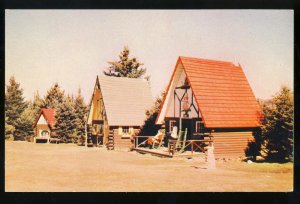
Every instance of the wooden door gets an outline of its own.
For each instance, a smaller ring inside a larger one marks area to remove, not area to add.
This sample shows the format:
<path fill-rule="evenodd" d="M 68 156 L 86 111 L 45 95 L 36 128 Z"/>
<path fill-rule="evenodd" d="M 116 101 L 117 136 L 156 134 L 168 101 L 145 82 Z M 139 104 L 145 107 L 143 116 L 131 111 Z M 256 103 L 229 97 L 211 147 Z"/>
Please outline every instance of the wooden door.
<path fill-rule="evenodd" d="M 192 135 L 193 129 L 193 120 L 191 119 L 182 119 L 182 131 L 185 131 L 185 127 L 186 128 L 188 129 L 187 134 L 187 141 L 189 138 L 190 140 Z"/>

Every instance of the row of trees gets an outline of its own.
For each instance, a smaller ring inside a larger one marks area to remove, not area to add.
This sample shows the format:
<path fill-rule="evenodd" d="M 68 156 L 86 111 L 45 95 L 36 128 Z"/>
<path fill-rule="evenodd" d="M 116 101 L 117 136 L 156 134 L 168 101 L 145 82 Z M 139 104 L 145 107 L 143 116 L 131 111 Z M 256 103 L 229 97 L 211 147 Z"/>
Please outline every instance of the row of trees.
<path fill-rule="evenodd" d="M 58 136 L 65 140 L 71 137 L 84 139 L 85 131 L 85 122 L 84 118 L 87 112 L 87 107 L 84 102 L 83 98 L 79 89 L 75 98 L 72 96 L 66 95 L 57 83 L 47 91 L 46 97 L 42 98 L 37 91 L 32 101 L 25 101 L 23 94 L 23 90 L 13 76 L 11 77 L 5 93 L 5 135 L 6 139 L 23 140 L 28 136 L 34 135 L 33 124 L 41 108 L 51 108 L 55 109 L 55 117 L 56 121 L 53 134 Z"/>
<path fill-rule="evenodd" d="M 55 127 L 57 130 L 55 134 L 65 139 L 71 136 L 75 136 L 84 140 L 84 117 L 87 112 L 87 109 L 79 90 L 76 98 L 66 96 L 57 83 L 48 91 L 46 96 L 42 100 L 37 91 L 33 101 L 26 102 L 22 96 L 23 91 L 13 77 L 10 80 L 10 84 L 5 95 L 5 131 L 7 139 L 13 136 L 15 140 L 33 134 L 32 124 L 40 108 L 52 108 L 56 109 L 56 123 Z M 293 127 L 294 123 L 293 116 L 293 93 L 289 88 L 284 86 L 272 99 L 270 103 L 261 102 L 261 106 L 263 113 L 262 127 L 255 133 L 255 142 L 249 144 L 249 148 L 246 154 L 255 158 L 259 155 L 264 156 L 267 160 L 278 161 L 285 161 L 293 159 Z M 118 60 L 112 62 L 108 62 L 110 66 L 103 73 L 108 76 L 115 77 L 140 78 L 146 74 L 146 68 L 142 67 L 143 63 L 141 63 L 135 58 L 129 58 L 129 49 L 125 46 L 123 50 L 120 54 Z M 165 91 L 158 98 L 152 108 L 146 112 L 146 120 L 140 134 L 148 135 L 154 135 L 160 127 L 155 125 L 155 122 Z M 149 76 L 144 77 L 149 80 Z"/>
<path fill-rule="evenodd" d="M 23 95 L 23 90 L 18 82 L 16 82 L 15 78 L 11 77 L 5 93 L 5 133 L 6 139 L 22 140 L 27 136 L 31 136 L 34 134 L 32 125 L 41 108 L 52 108 L 56 110 L 55 118 L 56 120 L 55 131 L 52 131 L 53 136 L 58 136 L 67 141 L 69 137 L 77 138 L 81 140 L 85 140 L 85 116 L 87 113 L 87 106 L 86 106 L 79 90 L 75 100 L 73 96 L 66 95 L 57 83 L 47 91 L 46 97 L 41 98 L 38 92 L 35 93 L 33 101 L 25 101 Z M 140 78 L 144 76 L 146 72 L 146 68 L 143 67 L 143 63 L 139 62 L 136 58 L 129 58 L 130 51 L 126 45 L 120 54 L 118 60 L 109 62 L 109 68 L 103 72 L 106 76 L 117 77 Z M 149 80 L 149 76 L 144 77 Z"/>

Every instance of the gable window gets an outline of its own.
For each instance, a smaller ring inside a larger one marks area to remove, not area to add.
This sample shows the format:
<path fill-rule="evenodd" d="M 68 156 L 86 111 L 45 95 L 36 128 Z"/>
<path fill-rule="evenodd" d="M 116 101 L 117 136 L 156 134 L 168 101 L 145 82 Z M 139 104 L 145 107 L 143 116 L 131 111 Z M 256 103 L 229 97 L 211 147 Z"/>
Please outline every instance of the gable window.
<path fill-rule="evenodd" d="M 173 131 L 173 127 L 176 126 L 176 121 L 174 120 L 170 120 L 169 123 L 169 132 L 172 132 Z"/>
<path fill-rule="evenodd" d="M 195 131 L 197 133 L 204 133 L 204 125 L 203 121 L 196 121 L 196 125 L 195 128 L 196 126 Z"/>

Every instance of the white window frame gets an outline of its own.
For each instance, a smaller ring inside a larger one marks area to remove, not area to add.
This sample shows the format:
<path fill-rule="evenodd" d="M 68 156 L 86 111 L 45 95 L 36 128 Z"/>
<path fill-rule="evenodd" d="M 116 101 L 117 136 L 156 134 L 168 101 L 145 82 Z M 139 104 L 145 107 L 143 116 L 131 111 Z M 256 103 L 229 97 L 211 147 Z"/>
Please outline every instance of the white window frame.
<path fill-rule="evenodd" d="M 173 127 L 176 126 L 176 120 L 170 120 L 169 123 L 169 132 L 172 132 L 173 131 Z"/>
<path fill-rule="evenodd" d="M 198 133 L 204 132 L 203 131 L 201 127 L 201 125 L 202 123 L 204 128 L 204 124 L 203 121 L 196 121 L 196 125 L 195 132 Z M 199 123 L 199 128 L 198 126 Z"/>

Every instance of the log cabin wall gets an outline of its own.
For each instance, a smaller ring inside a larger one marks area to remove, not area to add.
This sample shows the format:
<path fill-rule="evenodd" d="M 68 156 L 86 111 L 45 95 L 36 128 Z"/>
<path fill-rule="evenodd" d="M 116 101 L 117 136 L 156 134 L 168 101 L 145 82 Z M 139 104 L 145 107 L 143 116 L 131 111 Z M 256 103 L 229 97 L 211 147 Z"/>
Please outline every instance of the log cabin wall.
<path fill-rule="evenodd" d="M 111 130 L 113 130 L 114 144 L 114 149 L 128 149 L 132 147 L 132 142 L 130 138 L 128 137 L 123 137 L 123 135 L 121 134 L 119 134 L 119 127 L 115 126 L 111 126 L 110 129 Z M 133 127 L 133 131 L 136 133 L 138 133 L 140 130 L 140 128 L 138 127 Z"/>
<path fill-rule="evenodd" d="M 223 158 L 235 158 L 244 157 L 245 155 L 245 151 L 248 146 L 248 142 L 252 141 L 254 140 L 253 133 L 252 131 L 237 131 L 235 132 L 232 131 L 228 132 L 213 132 L 212 134 L 214 142 L 214 151 L 215 157 L 220 159 Z"/>

